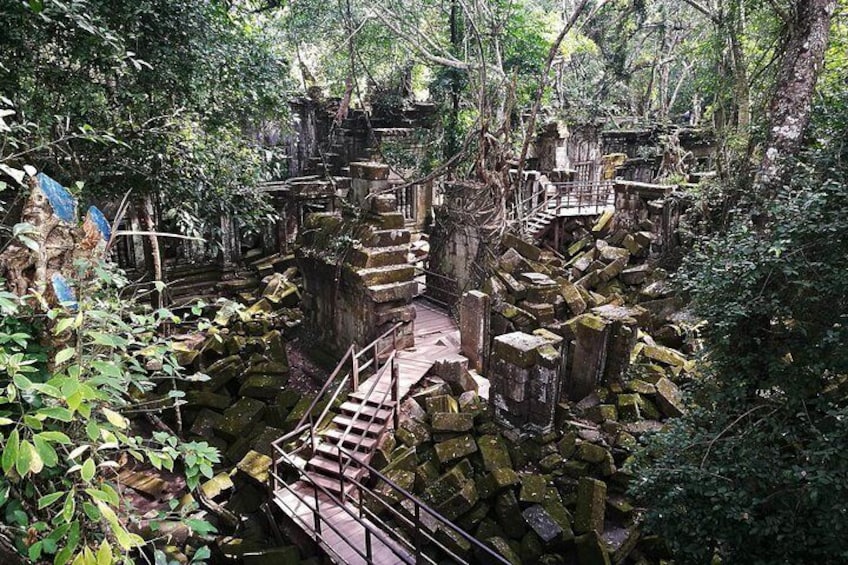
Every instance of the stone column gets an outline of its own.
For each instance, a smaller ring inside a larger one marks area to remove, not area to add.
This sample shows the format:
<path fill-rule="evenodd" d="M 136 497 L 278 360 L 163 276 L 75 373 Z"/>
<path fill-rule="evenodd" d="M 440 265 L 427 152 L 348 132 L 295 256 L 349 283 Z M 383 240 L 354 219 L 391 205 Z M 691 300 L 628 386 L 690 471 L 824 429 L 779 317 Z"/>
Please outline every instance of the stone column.
<path fill-rule="evenodd" d="M 610 333 L 609 322 L 594 314 L 584 314 L 572 320 L 569 324 L 575 337 L 570 375 L 564 383 L 563 392 L 569 399 L 576 402 L 588 395 L 599 385 L 603 377 L 606 365 L 607 347 Z"/>
<path fill-rule="evenodd" d="M 554 425 L 554 411 L 559 397 L 561 355 L 547 338 L 517 331 L 494 338 L 488 377 L 491 381 L 490 400 L 496 421 L 525 435 L 551 432 Z"/>
<path fill-rule="evenodd" d="M 471 291 L 463 294 L 460 304 L 460 319 L 461 353 L 469 359 L 469 368 L 483 373 L 488 354 L 490 333 L 489 328 L 491 313 L 491 303 L 490 298 L 487 294 L 477 291 Z"/>
<path fill-rule="evenodd" d="M 370 209 L 368 202 L 369 195 L 382 192 L 389 186 L 388 180 L 389 172 L 389 166 L 384 164 L 373 162 L 352 162 L 350 165 L 351 187 L 349 198 L 357 205 L 364 209 Z"/>

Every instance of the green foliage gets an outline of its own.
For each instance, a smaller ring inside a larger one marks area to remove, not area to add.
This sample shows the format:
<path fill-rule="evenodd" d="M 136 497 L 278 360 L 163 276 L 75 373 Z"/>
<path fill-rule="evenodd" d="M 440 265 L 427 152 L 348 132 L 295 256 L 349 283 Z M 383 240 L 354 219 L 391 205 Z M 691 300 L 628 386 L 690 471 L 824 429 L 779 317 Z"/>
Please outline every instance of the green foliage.
<path fill-rule="evenodd" d="M 697 408 L 655 438 L 637 468 L 639 477 L 633 491 L 651 507 L 646 516 L 647 526 L 667 539 L 676 556 L 684 562 L 707 562 L 715 554 L 730 563 L 843 562 L 848 558 L 844 540 L 848 525 L 844 502 L 848 497 L 848 401 L 848 282 L 843 273 L 848 251 L 848 179 L 841 170 L 829 169 L 824 154 L 814 147 L 796 173 L 796 182 L 772 204 L 767 229 L 753 229 L 737 215 L 728 232 L 705 241 L 689 259 L 680 283 L 690 293 L 696 313 L 708 322 L 702 332 L 708 343 L 704 377 L 690 391 Z"/>
<path fill-rule="evenodd" d="M 95 2 L 85 0 L 30 2 L 0 0 L 4 31 L 0 36 L 0 94 L 3 107 L 16 113 L 6 117 L 0 161 L 14 167 L 24 158 L 66 185 L 75 178 L 87 178 L 84 197 L 119 198 L 130 188 L 137 194 L 160 194 L 163 209 L 172 210 L 181 226 L 196 233 L 215 232 L 222 209 L 243 214 L 245 224 L 253 224 L 267 216 L 268 206 L 254 188 L 264 175 L 270 149 L 259 147 L 257 131 L 269 120 L 284 120 L 287 114 L 288 68 L 272 28 L 267 29 L 261 16 L 250 13 L 245 6 L 216 1 L 200 3 L 168 0 Z"/>
<path fill-rule="evenodd" d="M 115 476 L 127 457 L 159 469 L 178 470 L 179 461 L 191 489 L 196 488 L 201 477 L 212 477 L 212 465 L 220 461 L 217 451 L 203 442 L 186 443 L 162 431 L 145 438 L 135 431 L 126 415 L 145 410 L 164 410 L 178 405 L 182 393 L 172 386 L 173 392 L 155 401 L 145 399 L 162 383 L 188 378 L 175 360 L 168 340 L 159 336 L 161 327 L 179 320 L 167 310 L 144 311 L 119 293 L 125 279 L 104 265 L 79 265 L 79 280 L 95 279 L 79 289 L 79 305 L 72 311 L 59 307 L 40 315 L 29 306 L 39 297 L 19 298 L 6 292 L 0 296 L 6 315 L 0 323 L 0 467 L 0 521 L 20 552 L 34 561 L 51 559 L 55 565 L 72 562 L 97 565 L 132 561 L 129 555 L 146 542 L 125 527 L 132 508 L 125 508 Z"/>

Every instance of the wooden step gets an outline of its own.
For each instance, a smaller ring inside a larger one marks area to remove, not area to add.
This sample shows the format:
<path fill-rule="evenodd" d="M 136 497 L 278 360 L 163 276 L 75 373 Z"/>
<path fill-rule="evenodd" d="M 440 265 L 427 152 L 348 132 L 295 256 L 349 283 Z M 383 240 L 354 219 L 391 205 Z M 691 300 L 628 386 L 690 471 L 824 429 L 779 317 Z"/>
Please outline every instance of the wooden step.
<path fill-rule="evenodd" d="M 350 427 L 352 431 L 356 431 L 362 434 L 377 437 L 386 428 L 385 423 L 374 422 L 369 424 L 370 418 L 362 418 L 358 419 L 350 417 L 340 416 L 335 416 L 332 421 L 339 429 L 344 430 Z"/>
<path fill-rule="evenodd" d="M 380 408 L 366 404 L 360 412 L 360 418 L 365 417 L 369 419 L 376 413 L 375 422 L 378 421 L 382 423 L 385 422 L 392 417 L 392 410 Z M 362 403 L 356 402 L 346 401 L 339 408 L 342 413 L 351 415 L 355 415 Z"/>
<path fill-rule="evenodd" d="M 359 435 L 351 431 L 346 434 L 343 430 L 331 429 L 322 431 L 321 435 L 330 443 L 337 444 L 341 441 L 342 446 L 359 451 L 364 451 L 369 452 L 377 446 L 378 439 Z"/>
<path fill-rule="evenodd" d="M 383 391 L 386 389 L 381 387 L 389 383 L 379 383 L 373 394 L 369 397 L 366 393 L 368 391 L 356 391 L 349 394 L 347 398 L 351 399 L 353 403 L 364 403 L 366 405 L 389 410 L 395 406 L 397 402 L 390 400 L 391 392 L 385 395 L 387 396 L 383 400 Z"/>
<path fill-rule="evenodd" d="M 304 475 L 309 478 L 304 480 L 307 484 L 307 486 L 311 488 L 313 482 L 333 494 L 338 495 L 342 494 L 342 484 L 337 478 L 333 478 L 316 472 L 308 472 Z M 344 489 L 345 493 L 349 492 L 353 489 L 353 485 L 345 482 Z M 320 487 L 317 492 L 322 493 Z"/>
<path fill-rule="evenodd" d="M 319 454 L 308 461 L 307 468 L 317 472 L 334 478 L 338 478 L 339 468 L 338 460 L 329 459 Z M 348 465 L 344 470 L 344 475 L 347 479 L 354 480 L 358 480 L 368 472 L 365 469 L 356 465 L 355 462 Z"/>
<path fill-rule="evenodd" d="M 341 453 L 337 446 L 332 445 L 328 443 L 323 442 L 318 444 L 316 451 L 316 455 L 320 455 L 329 460 L 337 462 L 340 455 L 345 459 L 351 459 L 347 454 Z M 352 458 L 356 462 L 368 463 L 370 460 L 371 454 L 362 453 L 356 452 Z"/>

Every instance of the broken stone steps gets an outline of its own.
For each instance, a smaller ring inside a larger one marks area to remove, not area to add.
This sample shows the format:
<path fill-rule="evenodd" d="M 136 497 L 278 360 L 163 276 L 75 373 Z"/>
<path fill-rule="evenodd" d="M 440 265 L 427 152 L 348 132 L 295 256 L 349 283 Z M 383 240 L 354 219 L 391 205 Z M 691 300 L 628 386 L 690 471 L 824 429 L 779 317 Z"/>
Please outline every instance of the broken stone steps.
<path fill-rule="evenodd" d="M 307 465 L 308 470 L 313 471 L 338 479 L 340 467 L 338 458 L 332 459 L 319 454 L 310 459 Z M 344 469 L 344 477 L 351 480 L 358 480 L 368 472 L 362 467 L 354 466 L 355 462 L 347 465 Z"/>
<path fill-rule="evenodd" d="M 411 281 L 414 277 L 414 267 L 405 263 L 401 265 L 394 265 L 382 267 L 366 268 L 359 269 L 355 272 L 363 281 L 365 285 L 369 287 Z"/>
<path fill-rule="evenodd" d="M 345 495 L 353 489 L 353 485 L 346 482 L 343 489 L 342 484 L 337 478 L 329 477 L 325 475 L 314 472 L 308 472 L 305 474 L 308 478 L 306 482 L 311 486 L 313 483 L 338 496 L 344 492 Z"/>
<path fill-rule="evenodd" d="M 411 232 L 406 229 L 388 229 L 386 230 L 378 230 L 374 231 L 368 236 L 363 239 L 363 244 L 368 247 L 375 248 L 398 246 L 409 244 L 411 239 Z"/>
<path fill-rule="evenodd" d="M 408 303 L 416 296 L 418 284 L 414 279 L 409 281 L 370 285 L 368 287 L 371 300 L 379 304 L 393 302 L 399 302 Z"/>
<path fill-rule="evenodd" d="M 379 441 L 375 438 L 360 435 L 352 431 L 345 433 L 345 430 L 329 429 L 322 432 L 322 436 L 330 440 L 337 445 L 358 451 L 364 451 L 371 452 L 376 446 Z"/>
<path fill-rule="evenodd" d="M 403 265 L 407 265 L 407 255 L 409 251 L 409 245 L 396 245 L 398 246 L 380 247 L 365 247 L 353 250 L 350 257 L 349 261 L 354 267 L 371 268 L 385 267 Z"/>
<path fill-rule="evenodd" d="M 335 416 L 332 421 L 338 429 L 345 430 L 349 428 L 359 434 L 363 434 L 367 436 L 377 437 L 382 433 L 385 428 L 385 422 L 381 423 L 376 420 L 370 424 L 370 418 L 364 419 L 351 418 L 343 416 Z"/>
<path fill-rule="evenodd" d="M 360 413 L 360 417 L 365 417 L 370 418 L 376 414 L 375 421 L 379 420 L 384 422 L 392 417 L 392 410 L 380 408 L 366 404 L 362 409 Z M 361 404 L 349 401 L 342 403 L 339 409 L 343 413 L 351 415 L 355 415 Z"/>

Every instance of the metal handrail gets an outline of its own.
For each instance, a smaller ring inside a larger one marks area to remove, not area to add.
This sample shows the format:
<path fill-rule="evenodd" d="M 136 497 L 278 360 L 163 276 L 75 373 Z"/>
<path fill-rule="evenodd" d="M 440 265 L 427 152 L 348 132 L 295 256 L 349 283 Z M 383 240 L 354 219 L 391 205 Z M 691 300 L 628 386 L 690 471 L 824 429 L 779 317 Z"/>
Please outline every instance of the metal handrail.
<path fill-rule="evenodd" d="M 366 535 L 373 535 L 396 554 L 403 559 L 403 556 L 397 554 L 392 547 L 389 539 L 378 529 L 362 521 L 343 501 L 338 498 L 330 491 L 321 485 L 317 484 L 309 475 L 303 474 L 303 476 L 310 484 L 315 492 L 320 491 L 334 502 L 340 508 L 347 514 L 356 520 L 366 531 Z M 271 473 L 275 483 L 283 484 L 286 489 L 297 497 L 302 502 L 308 506 L 306 499 L 300 495 L 277 474 L 275 470 Z M 367 561 L 370 561 L 368 554 L 363 552 L 352 544 L 347 544 L 361 557 Z M 341 532 L 330 522 L 324 521 L 342 540 L 346 540 L 346 535 Z M 290 465 L 297 468 L 296 464 L 290 460 L 285 452 L 280 452 Z M 316 502 L 314 512 L 320 516 L 316 494 L 315 498 Z M 340 558 L 337 552 L 332 551 Z"/>
<path fill-rule="evenodd" d="M 373 535 L 403 561 L 409 562 L 406 555 L 401 554 L 385 535 L 415 550 L 418 563 L 423 559 L 435 564 L 432 559 L 422 554 L 420 543 L 412 544 L 401 536 L 394 534 L 392 529 L 369 509 L 364 506 L 364 492 L 377 500 L 405 523 L 415 528 L 415 542 L 426 539 L 458 563 L 468 563 L 423 528 L 420 520 L 422 511 L 434 519 L 438 523 L 464 539 L 477 551 L 481 551 L 493 562 L 507 565 L 508 561 L 467 533 L 371 466 L 367 459 L 356 457 L 366 434 L 361 435 L 353 450 L 342 446 L 355 420 L 361 415 L 365 402 L 359 407 L 335 447 L 339 456 L 339 476 L 340 498 L 324 487 L 316 483 L 290 456 L 312 443 L 314 448 L 316 430 L 313 425 L 304 425 L 307 419 L 311 421 L 311 413 L 320 397 L 330 389 L 332 381 L 336 378 L 350 357 L 353 363 L 353 374 L 358 378 L 358 359 L 372 349 L 376 360 L 384 351 L 379 350 L 379 342 L 392 335 L 391 352 L 382 370 L 377 372 L 366 398 L 370 398 L 386 371 L 390 371 L 389 387 L 382 393 L 381 406 L 391 391 L 393 399 L 398 401 L 400 376 L 397 367 L 396 350 L 397 330 L 403 324 L 397 324 L 357 353 L 352 345 L 334 372 L 322 388 L 321 392 L 294 430 L 272 442 L 272 447 L 281 457 L 274 457 L 271 475 L 274 482 L 274 492 L 278 491 L 281 485 L 308 506 L 306 499 L 289 486 L 278 473 L 278 464 L 285 463 L 297 471 L 299 477 L 312 486 L 315 500 L 315 530 L 320 542 L 321 519 L 319 513 L 318 494 L 319 490 L 364 528 L 366 536 L 366 552 L 348 542 L 351 548 L 367 562 L 371 561 L 371 535 Z M 360 477 L 345 479 L 345 472 L 352 463 L 364 469 L 372 476 L 376 477 L 413 504 L 414 516 L 412 520 L 391 506 L 374 491 L 361 482 Z M 321 421 L 351 374 L 346 374 L 318 421 Z M 283 446 L 292 439 L 298 437 L 304 442 L 288 453 Z M 354 497 L 346 493 L 345 481 L 357 488 L 358 496 Z M 376 409 L 368 421 L 366 429 L 373 425 L 377 414 Z M 345 538 L 332 523 L 323 521 L 344 540 Z M 382 526 L 383 531 L 372 522 L 363 518 L 363 512 Z M 358 515 L 346 505 L 349 499 L 358 509 Z M 391 407 L 396 419 L 398 405 Z M 332 553 L 341 559 L 339 553 L 329 547 Z M 302 433 L 308 429 L 310 435 L 304 438 Z"/>
<path fill-rule="evenodd" d="M 308 419 L 315 407 L 326 392 L 332 382 L 338 375 L 350 355 L 353 353 L 354 345 L 351 345 L 336 367 L 322 387 L 310 406 L 296 426 L 297 429 L 302 426 Z"/>
<path fill-rule="evenodd" d="M 387 484 L 394 490 L 401 494 L 404 498 L 429 515 L 438 522 L 450 528 L 474 547 L 482 551 L 499 563 L 507 564 L 510 562 L 496 553 L 490 548 L 486 546 L 474 537 L 467 533 L 437 511 L 433 509 L 414 495 L 395 483 L 385 475 L 367 463 L 362 462 L 361 466 L 367 470 L 369 474 Z M 374 497 L 379 499 L 379 495 L 357 481 L 351 481 L 363 490 Z M 350 456 L 349 450 L 339 447 L 340 451 Z M 416 529 L 420 528 L 420 521 L 419 519 Z"/>

